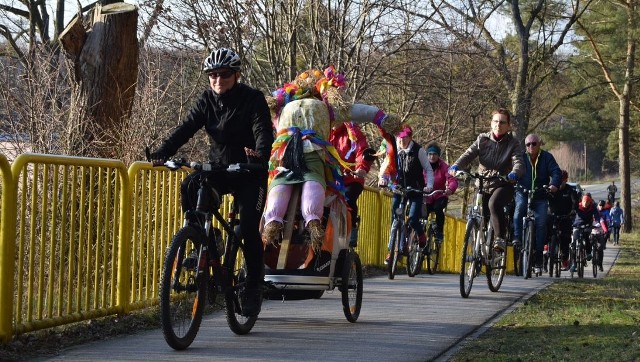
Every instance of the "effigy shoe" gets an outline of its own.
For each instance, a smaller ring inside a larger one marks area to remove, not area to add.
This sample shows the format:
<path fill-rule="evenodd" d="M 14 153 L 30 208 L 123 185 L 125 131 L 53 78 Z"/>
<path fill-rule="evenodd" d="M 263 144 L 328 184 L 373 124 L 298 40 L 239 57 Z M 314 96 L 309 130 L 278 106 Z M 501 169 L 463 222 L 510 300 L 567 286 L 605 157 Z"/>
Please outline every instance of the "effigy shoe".
<path fill-rule="evenodd" d="M 262 234 L 262 238 L 264 242 L 274 245 L 280 239 L 283 228 L 283 224 L 276 221 L 270 221 L 264 228 Z"/>
<path fill-rule="evenodd" d="M 309 232 L 311 245 L 316 252 L 320 251 L 324 241 L 325 232 L 321 224 L 320 220 L 315 219 L 310 221 L 307 226 Z"/>

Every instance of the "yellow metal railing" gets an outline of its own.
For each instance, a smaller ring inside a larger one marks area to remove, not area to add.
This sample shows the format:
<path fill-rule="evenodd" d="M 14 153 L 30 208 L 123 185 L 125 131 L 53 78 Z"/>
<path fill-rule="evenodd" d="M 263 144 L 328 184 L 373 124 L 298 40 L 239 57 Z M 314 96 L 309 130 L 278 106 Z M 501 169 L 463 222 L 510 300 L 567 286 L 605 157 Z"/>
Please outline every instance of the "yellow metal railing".
<path fill-rule="evenodd" d="M 15 334 L 117 313 L 123 313 L 157 304 L 159 279 L 165 250 L 175 232 L 181 227 L 180 184 L 187 172 L 171 172 L 165 168 L 153 168 L 147 162 L 135 162 L 127 169 L 121 161 L 114 160 L 35 154 L 22 154 L 11 164 L 0 154 L 0 340 L 7 341 Z M 359 200 L 361 219 L 358 250 L 364 264 L 382 266 L 387 249 L 391 218 L 391 198 L 389 193 L 366 187 Z M 464 235 L 465 221 L 448 216 L 445 225 L 445 241 L 440 263 L 442 272 L 457 272 L 460 267 L 461 242 Z M 222 208 L 223 214 L 229 211 L 231 197 L 225 197 Z"/>

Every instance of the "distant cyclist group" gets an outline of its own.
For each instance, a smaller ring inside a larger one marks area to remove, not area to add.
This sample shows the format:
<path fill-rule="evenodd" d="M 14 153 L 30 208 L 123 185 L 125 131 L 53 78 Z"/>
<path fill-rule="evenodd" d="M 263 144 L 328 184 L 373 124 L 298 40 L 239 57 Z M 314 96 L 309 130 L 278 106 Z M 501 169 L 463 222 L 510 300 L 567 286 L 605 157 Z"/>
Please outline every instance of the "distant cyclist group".
<path fill-rule="evenodd" d="M 199 277 L 193 277 L 194 286 L 182 285 L 177 274 L 180 268 L 200 274 L 212 274 L 215 280 L 220 258 L 230 252 L 242 252 L 242 272 L 235 272 L 229 281 L 216 282 L 215 288 L 233 290 L 235 297 L 226 300 L 229 315 L 248 317 L 252 322 L 241 329 L 236 319 L 234 331 L 248 332 L 260 311 L 265 281 L 265 257 L 274 250 L 278 261 L 266 266 L 277 276 L 275 284 L 286 274 L 293 280 L 309 276 L 328 276 L 327 289 L 337 284 L 349 299 L 348 289 L 362 290 L 357 279 L 352 280 L 348 268 L 360 266 L 355 251 L 360 217 L 357 202 L 376 155 L 384 157 L 377 185 L 393 190 L 387 264 L 395 264 L 414 240 L 421 255 L 428 255 L 444 241 L 445 210 L 450 197 L 458 189 L 458 178 L 478 159 L 478 176 L 484 179 L 481 202 L 491 233 L 491 256 L 503 260 L 509 243 L 521 251 L 526 241 L 530 242 L 531 265 L 537 275 L 545 266 L 545 247 L 549 233 L 549 214 L 561 229 L 562 268 L 569 269 L 571 260 L 570 243 L 578 237 L 579 225 L 597 223 L 613 232 L 614 243 L 618 242 L 623 213 L 615 199 L 616 185 L 609 186 L 609 199 L 596 206 L 591 196 L 568 184 L 568 174 L 559 167 L 552 154 L 541 149 L 543 140 L 536 134 L 527 135 L 523 144 L 511 133 L 511 115 L 505 108 L 492 112 L 490 131 L 480 134 L 456 161 L 449 165 L 441 158 L 442 147 L 434 141 L 423 146 L 416 142 L 413 127 L 374 106 L 350 102 L 345 95 L 346 77 L 332 67 L 306 70 L 267 97 L 257 90 L 240 82 L 242 61 L 236 52 L 225 47 L 211 52 L 204 61 L 203 72 L 208 76 L 209 84 L 185 118 L 149 157 L 154 166 L 165 165 L 199 130 L 204 129 L 209 137 L 209 166 L 201 165 L 184 179 L 181 186 L 182 208 L 185 214 L 185 227 L 202 223 L 196 210 L 202 210 L 203 190 L 211 188 L 207 195 L 216 199 L 231 192 L 239 217 L 237 228 L 226 232 L 236 234 L 235 247 L 220 248 L 218 253 L 211 251 L 219 241 L 215 232 L 194 243 L 207 257 L 197 262 L 198 252 L 181 251 L 179 245 L 173 248 L 172 260 L 167 260 L 165 276 L 177 279 L 165 285 L 176 293 L 200 291 Z M 375 124 L 384 139 L 380 151 L 374 155 L 361 129 L 363 123 Z M 250 177 L 240 172 L 212 172 L 236 164 L 252 165 Z M 344 303 L 347 319 L 355 322 L 359 306 Z M 303 251 L 301 257 L 286 256 L 286 249 L 297 242 L 299 234 L 304 244 L 290 249 Z M 174 336 L 174 348 L 185 348 L 191 342 Z M 406 216 L 406 234 L 394 232 Z M 305 287 L 304 283 L 288 282 L 287 286 Z M 531 216 L 531 228 L 522 221 Z M 334 266 L 336 259 L 350 261 Z M 236 268 L 239 260 L 234 263 L 223 268 Z M 288 216 L 295 207 L 299 215 Z M 167 303 L 183 299 L 174 296 Z M 171 329 L 171 319 L 167 319 L 167 328 Z M 426 221 L 433 212 L 432 224 Z M 278 272 L 286 268 L 298 271 Z M 436 246 L 429 246 L 430 236 Z M 208 222 L 203 231 L 209 234 Z M 334 272 L 343 276 L 333 279 Z M 588 243 L 584 250 L 592 252 Z"/>

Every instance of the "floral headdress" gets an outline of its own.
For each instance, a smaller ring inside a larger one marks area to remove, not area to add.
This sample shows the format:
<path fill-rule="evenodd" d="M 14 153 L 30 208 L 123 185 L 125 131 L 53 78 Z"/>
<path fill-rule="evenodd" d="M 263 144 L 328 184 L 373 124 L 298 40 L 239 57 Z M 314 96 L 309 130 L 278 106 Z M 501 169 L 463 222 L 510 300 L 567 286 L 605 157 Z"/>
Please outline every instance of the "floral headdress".
<path fill-rule="evenodd" d="M 285 84 L 272 93 L 272 98 L 267 100 L 274 115 L 274 124 L 277 125 L 280 114 L 285 105 L 292 101 L 305 98 L 314 97 L 325 102 L 329 108 L 332 120 L 333 120 L 335 112 L 344 110 L 348 104 L 344 98 L 344 91 L 346 88 L 346 79 L 343 73 L 337 73 L 333 66 L 329 66 L 323 71 L 316 69 L 309 69 L 299 74 L 294 81 Z"/>

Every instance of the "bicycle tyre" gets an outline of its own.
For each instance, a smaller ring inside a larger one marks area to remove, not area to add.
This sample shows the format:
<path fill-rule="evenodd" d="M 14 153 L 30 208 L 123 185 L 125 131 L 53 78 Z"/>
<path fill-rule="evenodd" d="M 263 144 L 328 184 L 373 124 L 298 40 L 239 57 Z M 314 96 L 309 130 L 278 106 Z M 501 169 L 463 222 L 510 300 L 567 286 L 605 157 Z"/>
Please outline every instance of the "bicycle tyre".
<path fill-rule="evenodd" d="M 243 335 L 249 333 L 257 320 L 258 316 L 246 316 L 242 315 L 242 301 L 245 293 L 247 272 L 242 249 L 239 244 L 234 242 L 229 248 L 229 255 L 225 255 L 223 263 L 223 275 L 225 306 L 226 319 L 229 327 L 233 332 L 239 335 Z"/>
<path fill-rule="evenodd" d="M 513 243 L 513 261 L 514 275 L 517 276 L 522 276 L 522 261 L 521 244 L 517 243 Z"/>
<path fill-rule="evenodd" d="M 522 258 L 522 264 L 523 266 L 522 271 L 525 279 L 531 278 L 533 269 L 532 262 L 534 257 L 533 252 L 533 246 L 535 242 L 534 228 L 535 226 L 533 220 L 526 221 L 526 231 L 524 237 L 523 243 Z"/>
<path fill-rule="evenodd" d="M 592 269 L 593 277 L 597 279 L 599 263 L 598 242 L 597 238 L 595 236 L 592 241 L 592 262 L 591 260 L 592 265 Z"/>
<path fill-rule="evenodd" d="M 194 251 L 197 255 L 203 240 L 203 233 L 195 227 L 190 225 L 182 228 L 174 235 L 165 256 L 162 272 L 162 277 L 160 285 L 159 302 L 163 335 L 168 345 L 174 349 L 183 350 L 190 346 L 196 336 L 200 326 L 207 299 L 207 290 L 206 286 L 209 279 L 208 268 L 199 275 L 197 270 L 198 260 L 193 255 Z"/>
<path fill-rule="evenodd" d="M 406 268 L 408 277 L 413 277 L 419 274 L 422 268 L 423 256 L 422 252 L 419 246 L 419 242 L 417 232 L 412 230 L 409 238 L 407 241 L 409 244 L 407 262 Z"/>
<path fill-rule="evenodd" d="M 434 228 L 430 227 L 428 230 L 427 245 L 428 250 L 427 257 L 427 269 L 428 273 L 432 275 L 437 272 L 439 264 L 440 247 L 440 243 L 436 241 Z"/>
<path fill-rule="evenodd" d="M 551 273 L 554 273 L 556 278 L 560 278 L 562 269 L 562 265 L 563 257 L 561 247 L 561 242 L 560 238 L 556 233 L 552 237 L 552 247 L 550 261 L 553 260 L 553 264 L 549 267 L 550 276 L 552 276 Z"/>
<path fill-rule="evenodd" d="M 467 224 L 465 234 L 462 252 L 460 276 L 460 293 L 463 298 L 468 298 L 473 285 L 473 281 L 476 275 L 476 265 L 477 261 L 475 247 L 478 234 L 478 226 L 475 220 L 469 220 Z"/>
<path fill-rule="evenodd" d="M 487 281 L 489 289 L 493 292 L 498 292 L 500 288 L 503 281 L 506 269 L 506 251 L 503 253 L 497 253 L 490 248 L 489 253 L 489 263 L 486 267 L 486 271 Z M 492 228 L 487 231 L 487 243 L 492 246 L 494 237 Z"/>
<path fill-rule="evenodd" d="M 348 321 L 352 323 L 356 322 L 360 313 L 362 304 L 363 288 L 363 274 L 361 261 L 358 254 L 354 251 L 349 251 L 346 256 L 344 265 L 342 271 L 341 291 L 343 310 L 345 316 Z"/>
<path fill-rule="evenodd" d="M 584 247 L 584 241 L 582 238 L 577 245 L 577 259 L 576 257 L 577 265 L 577 273 L 579 278 L 583 278 L 584 276 L 584 272 L 586 257 Z"/>
<path fill-rule="evenodd" d="M 394 235 L 392 241 L 390 252 L 390 259 L 388 263 L 388 279 L 393 280 L 396 272 L 398 260 L 400 256 L 400 245 L 402 234 L 402 227 L 396 227 Z M 391 229 L 394 230 L 394 228 Z"/>
<path fill-rule="evenodd" d="M 559 261 L 557 258 L 556 248 L 558 247 L 557 242 L 557 237 L 554 233 L 551 237 L 551 238 L 549 242 L 548 259 L 548 269 L 549 277 L 553 277 L 554 275 L 555 269 Z"/>

